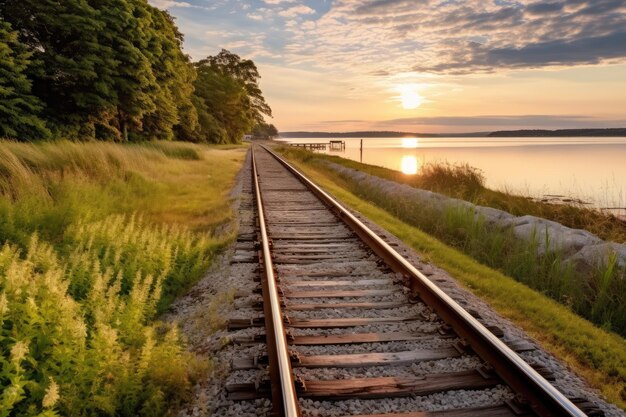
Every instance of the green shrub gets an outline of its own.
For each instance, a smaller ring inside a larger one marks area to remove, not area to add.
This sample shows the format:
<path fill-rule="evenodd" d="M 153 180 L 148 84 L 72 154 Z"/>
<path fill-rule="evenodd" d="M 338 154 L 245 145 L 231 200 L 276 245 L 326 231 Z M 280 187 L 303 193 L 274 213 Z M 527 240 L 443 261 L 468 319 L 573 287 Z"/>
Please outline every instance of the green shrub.
<path fill-rule="evenodd" d="M 75 300 L 68 290 L 73 267 L 63 266 L 53 248 L 34 236 L 27 252 L 22 257 L 15 247 L 6 244 L 0 251 L 0 319 L 1 323 L 0 340 L 3 362 L 0 384 L 3 388 L 4 415 L 36 415 L 49 409 L 64 415 L 162 415 L 169 404 L 166 400 L 171 397 L 179 399 L 187 395 L 194 375 L 188 371 L 187 362 L 196 360 L 183 351 L 176 328 L 168 328 L 157 333 L 151 322 L 161 290 L 161 281 L 138 273 L 126 295 L 121 288 L 121 273 L 114 275 L 109 267 L 103 274 L 98 271 L 98 261 L 94 262 L 91 287 L 82 302 Z M 56 386 L 55 401 L 49 396 L 51 386 Z M 150 412 L 146 413 L 141 409 L 150 403 Z M 162 363 L 168 363 L 167 370 L 163 370 Z M 6 397 L 12 392 L 13 402 Z"/>

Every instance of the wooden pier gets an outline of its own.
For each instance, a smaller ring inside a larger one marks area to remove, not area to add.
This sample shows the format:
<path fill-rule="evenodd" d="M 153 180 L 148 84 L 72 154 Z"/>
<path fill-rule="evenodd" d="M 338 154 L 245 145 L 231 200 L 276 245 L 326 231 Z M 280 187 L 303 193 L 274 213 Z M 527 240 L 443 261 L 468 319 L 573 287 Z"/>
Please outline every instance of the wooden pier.
<path fill-rule="evenodd" d="M 307 149 L 312 150 L 345 150 L 345 141 L 337 140 L 332 140 L 328 142 L 302 143 L 289 143 L 289 146 Z"/>

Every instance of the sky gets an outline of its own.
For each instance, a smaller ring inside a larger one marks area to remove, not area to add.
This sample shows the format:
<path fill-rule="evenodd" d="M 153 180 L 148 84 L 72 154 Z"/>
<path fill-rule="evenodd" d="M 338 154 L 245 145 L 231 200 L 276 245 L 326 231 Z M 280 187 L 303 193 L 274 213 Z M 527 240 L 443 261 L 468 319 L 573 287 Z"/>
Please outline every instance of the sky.
<path fill-rule="evenodd" d="M 273 111 L 271 122 L 281 131 L 341 131 L 386 130 L 431 133 L 449 133 L 538 128 L 543 129 L 608 127 L 626 127 L 626 0 L 551 0 L 547 1 L 475 0 L 148 0 L 152 5 L 170 11 L 185 38 L 184 49 L 194 60 L 217 54 L 223 47 L 256 63 L 261 75 L 260 85 Z"/>

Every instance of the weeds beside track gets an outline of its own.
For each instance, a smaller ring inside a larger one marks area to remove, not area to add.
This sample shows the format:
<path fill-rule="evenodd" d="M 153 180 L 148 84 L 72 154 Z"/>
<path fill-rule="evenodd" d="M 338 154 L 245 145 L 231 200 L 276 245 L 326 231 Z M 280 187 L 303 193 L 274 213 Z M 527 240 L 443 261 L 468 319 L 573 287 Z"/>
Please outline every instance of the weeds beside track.
<path fill-rule="evenodd" d="M 210 363 L 186 352 L 176 327 L 153 321 L 172 299 L 200 278 L 211 262 L 216 251 L 232 238 L 233 231 L 223 232 L 232 217 L 227 197 L 246 150 L 173 143 L 127 145 L 59 142 L 34 145 L 2 142 L 0 146 L 0 354 L 2 365 L 0 407 L 2 416 L 105 415 L 134 416 L 161 416 L 186 398 L 195 379 L 206 373 Z"/>

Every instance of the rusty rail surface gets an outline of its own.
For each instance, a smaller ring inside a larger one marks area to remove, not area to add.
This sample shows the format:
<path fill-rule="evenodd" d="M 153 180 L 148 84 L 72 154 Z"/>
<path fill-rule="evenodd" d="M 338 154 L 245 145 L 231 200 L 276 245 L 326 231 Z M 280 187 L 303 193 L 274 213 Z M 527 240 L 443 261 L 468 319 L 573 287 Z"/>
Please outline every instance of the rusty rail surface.
<path fill-rule="evenodd" d="M 260 238 L 264 276 L 262 280 L 266 331 L 269 357 L 270 373 L 272 380 L 272 397 L 274 412 L 277 416 L 292 417 L 299 417 L 300 413 L 291 366 L 291 361 L 287 344 L 286 334 L 284 328 L 279 296 L 274 272 L 265 220 L 263 202 L 258 181 L 258 175 L 254 153 L 252 149 L 252 171 L 260 233 Z"/>
<path fill-rule="evenodd" d="M 555 416 L 582 417 L 587 415 L 545 379 L 516 353 L 493 334 L 475 318 L 425 276 L 343 206 L 287 162 L 267 147 L 261 146 L 269 153 L 299 180 L 340 218 L 379 256 L 395 271 L 409 279 L 411 289 L 443 319 L 471 348 L 478 356 L 492 367 L 497 375 L 517 394 L 529 405 L 533 412 L 542 417 Z M 271 260 L 264 240 L 265 269 L 271 274 Z M 274 327 L 274 334 L 280 336 L 285 334 L 282 330 L 282 322 L 278 321 L 273 324 L 280 327 L 281 333 Z M 261 199 L 256 184 L 260 218 L 263 225 Z M 293 389 L 286 389 L 292 402 L 295 394 Z M 286 373 L 289 364 L 285 364 L 284 368 Z M 277 305 L 278 315 L 281 307 Z"/>

